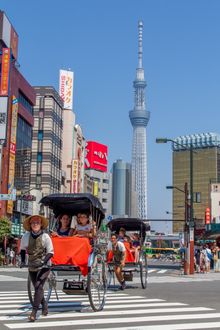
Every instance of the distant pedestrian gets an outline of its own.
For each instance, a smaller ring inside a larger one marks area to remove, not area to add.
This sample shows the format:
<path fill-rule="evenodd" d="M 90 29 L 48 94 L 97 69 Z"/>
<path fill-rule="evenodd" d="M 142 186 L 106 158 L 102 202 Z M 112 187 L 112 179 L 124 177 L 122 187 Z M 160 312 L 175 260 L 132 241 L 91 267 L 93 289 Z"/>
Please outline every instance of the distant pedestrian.
<path fill-rule="evenodd" d="M 13 265 L 14 263 L 14 261 L 15 253 L 13 249 L 11 249 L 9 255 L 10 261 L 10 265 Z"/>

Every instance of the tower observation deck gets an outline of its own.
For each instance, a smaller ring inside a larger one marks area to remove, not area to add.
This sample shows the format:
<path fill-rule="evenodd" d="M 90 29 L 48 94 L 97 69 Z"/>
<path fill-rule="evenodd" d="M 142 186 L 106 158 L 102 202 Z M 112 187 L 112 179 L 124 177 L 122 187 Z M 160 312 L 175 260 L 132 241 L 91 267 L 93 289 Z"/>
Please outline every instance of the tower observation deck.
<path fill-rule="evenodd" d="M 136 193 L 137 199 L 137 217 L 144 219 L 147 219 L 147 150 L 146 127 L 148 123 L 150 116 L 150 112 L 146 110 L 145 98 L 145 94 L 146 82 L 144 77 L 143 60 L 143 48 L 142 44 L 143 28 L 143 22 L 139 20 L 138 27 L 138 67 L 136 70 L 136 77 L 133 83 L 134 89 L 134 108 L 129 112 L 129 116 L 133 129 L 132 154 L 132 166 L 133 188 Z"/>

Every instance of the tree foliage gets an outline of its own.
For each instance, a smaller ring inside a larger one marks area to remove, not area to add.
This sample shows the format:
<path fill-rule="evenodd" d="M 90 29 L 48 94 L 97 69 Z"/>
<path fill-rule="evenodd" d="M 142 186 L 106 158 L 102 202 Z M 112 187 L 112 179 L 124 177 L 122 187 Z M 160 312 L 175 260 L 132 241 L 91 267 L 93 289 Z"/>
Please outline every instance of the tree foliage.
<path fill-rule="evenodd" d="M 3 241 L 5 237 L 10 237 L 11 235 L 11 222 L 8 218 L 3 216 L 4 217 L 0 217 L 0 242 L 2 242 Z"/>

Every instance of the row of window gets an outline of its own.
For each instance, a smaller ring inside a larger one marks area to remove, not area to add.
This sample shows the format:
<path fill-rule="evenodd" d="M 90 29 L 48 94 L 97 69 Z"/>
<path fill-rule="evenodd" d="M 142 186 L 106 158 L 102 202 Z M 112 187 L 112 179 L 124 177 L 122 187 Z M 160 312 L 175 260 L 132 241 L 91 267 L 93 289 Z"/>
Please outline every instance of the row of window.
<path fill-rule="evenodd" d="M 20 90 L 19 92 L 18 99 L 19 104 L 20 102 L 30 114 L 33 115 L 33 107 L 31 103 L 29 101 L 23 94 Z"/>

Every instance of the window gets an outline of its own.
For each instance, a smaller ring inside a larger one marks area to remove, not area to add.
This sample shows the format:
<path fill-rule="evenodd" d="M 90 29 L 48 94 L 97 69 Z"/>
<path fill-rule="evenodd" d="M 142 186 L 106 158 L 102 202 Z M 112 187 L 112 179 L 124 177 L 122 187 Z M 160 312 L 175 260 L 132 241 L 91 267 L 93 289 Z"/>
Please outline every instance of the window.
<path fill-rule="evenodd" d="M 195 192 L 194 195 L 194 202 L 197 203 L 201 203 L 201 193 L 199 192 Z"/>
<path fill-rule="evenodd" d="M 38 133 L 38 140 L 43 140 L 43 130 L 39 130 Z"/>
<path fill-rule="evenodd" d="M 42 155 L 42 152 L 38 152 L 37 157 L 37 162 L 42 162 L 42 157 L 43 159 Z"/>

